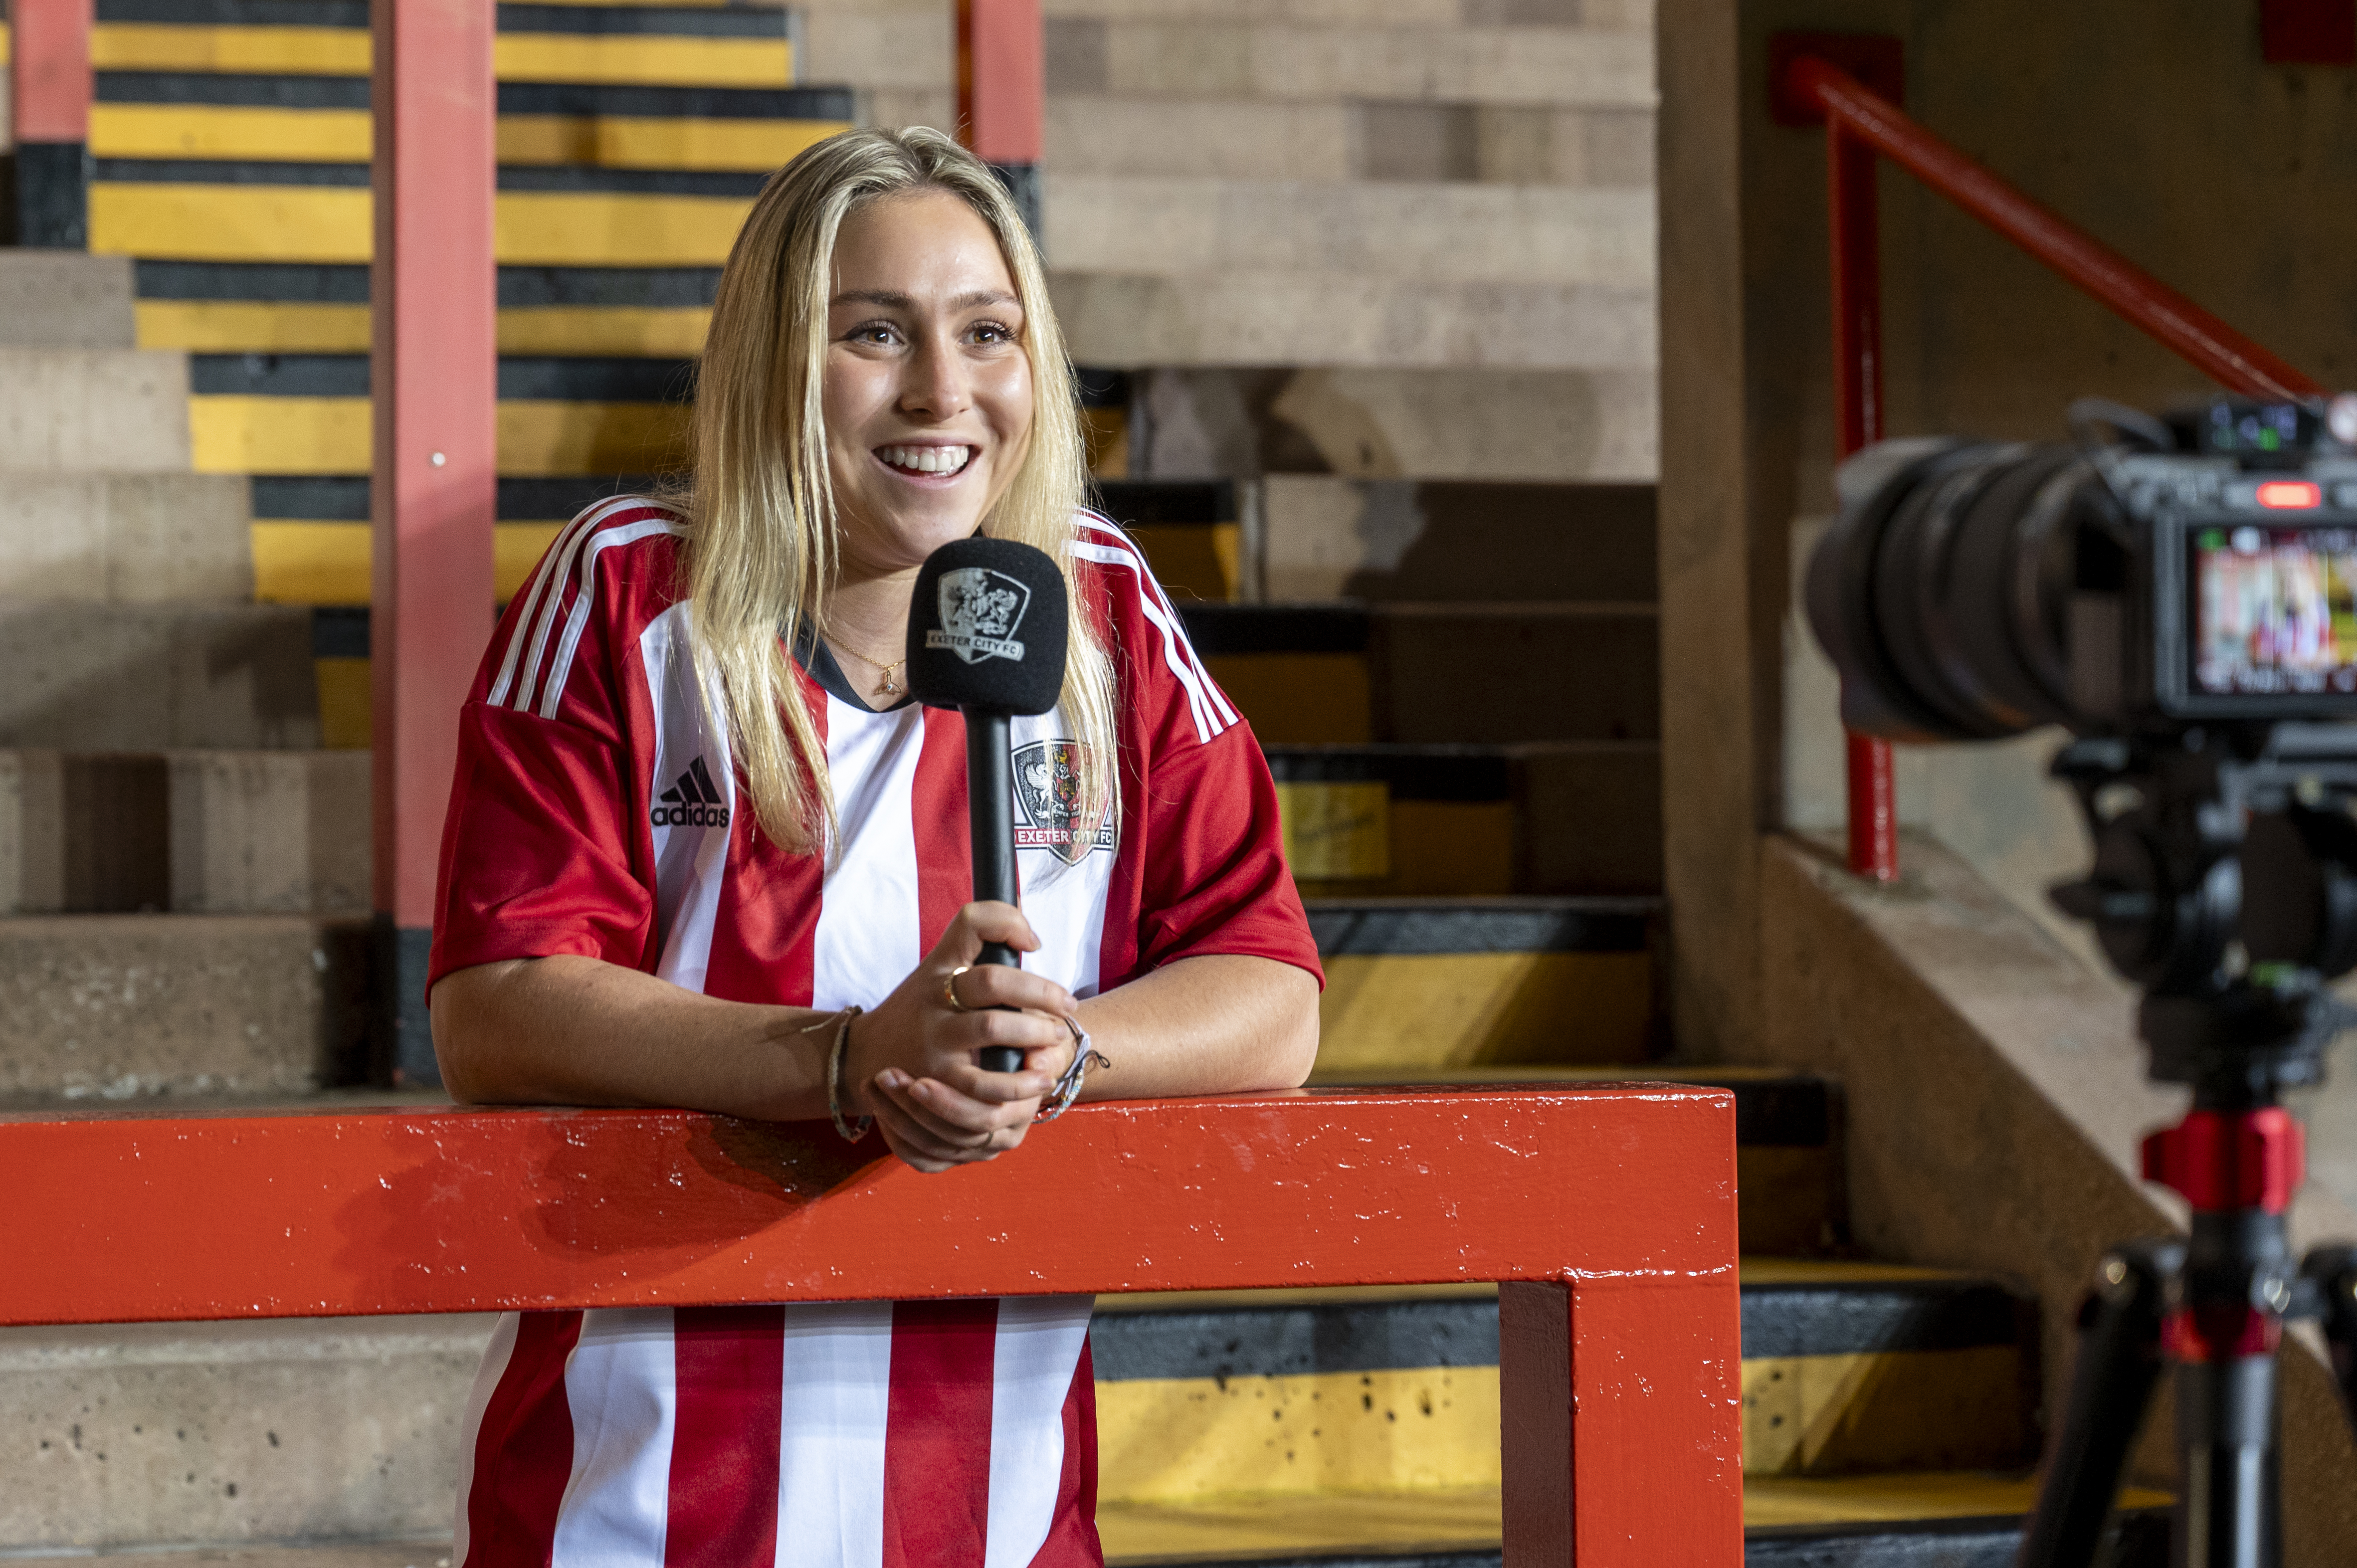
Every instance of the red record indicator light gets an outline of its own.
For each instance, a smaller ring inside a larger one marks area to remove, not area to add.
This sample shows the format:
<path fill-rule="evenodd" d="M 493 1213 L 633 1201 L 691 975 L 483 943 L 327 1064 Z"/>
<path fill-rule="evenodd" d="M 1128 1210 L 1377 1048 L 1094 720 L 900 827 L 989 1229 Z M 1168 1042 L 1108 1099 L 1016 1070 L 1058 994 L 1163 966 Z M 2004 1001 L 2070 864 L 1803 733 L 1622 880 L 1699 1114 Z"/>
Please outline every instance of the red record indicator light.
<path fill-rule="evenodd" d="M 2298 510 L 2314 509 L 2321 505 L 2321 490 L 2318 484 L 2309 481 L 2278 480 L 2261 483 L 2256 489 L 2256 500 L 2261 507 L 2273 510 Z"/>

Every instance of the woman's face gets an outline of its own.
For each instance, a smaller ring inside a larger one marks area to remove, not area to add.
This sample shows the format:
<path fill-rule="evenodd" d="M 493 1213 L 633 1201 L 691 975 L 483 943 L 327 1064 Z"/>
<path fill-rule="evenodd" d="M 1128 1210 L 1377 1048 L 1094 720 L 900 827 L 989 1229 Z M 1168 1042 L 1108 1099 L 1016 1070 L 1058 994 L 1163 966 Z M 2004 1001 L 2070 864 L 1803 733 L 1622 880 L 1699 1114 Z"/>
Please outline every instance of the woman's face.
<path fill-rule="evenodd" d="M 864 576 L 912 569 L 939 545 L 970 535 L 1012 481 L 1026 451 L 1033 411 L 1032 369 L 1020 339 L 1025 321 L 1009 271 L 991 229 L 958 196 L 926 189 L 873 200 L 843 222 L 835 244 L 823 398 L 845 566 Z"/>

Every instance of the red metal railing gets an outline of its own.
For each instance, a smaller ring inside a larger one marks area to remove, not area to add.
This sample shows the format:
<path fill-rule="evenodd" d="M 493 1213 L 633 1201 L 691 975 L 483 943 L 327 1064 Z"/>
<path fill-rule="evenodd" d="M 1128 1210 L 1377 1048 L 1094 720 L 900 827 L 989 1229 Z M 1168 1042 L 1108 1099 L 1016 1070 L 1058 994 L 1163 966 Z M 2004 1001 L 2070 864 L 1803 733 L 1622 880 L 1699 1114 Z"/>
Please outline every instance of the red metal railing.
<path fill-rule="evenodd" d="M 994 1163 L 936 1177 L 857 1153 L 828 1133 L 661 1111 L 439 1110 L 146 1120 L 27 1113 L 0 1118 L 0 1325 L 1477 1281 L 1499 1281 L 1506 1558 L 1529 1565 L 1733 1563 L 1741 1551 L 1733 1099 L 1722 1090 L 1654 1084 L 1555 1089 L 1338 1091 L 1085 1105 Z"/>
<path fill-rule="evenodd" d="M 1879 65 L 1895 76 L 1896 48 L 1885 39 L 1787 35 L 1771 51 L 1777 74 L 1771 85 L 1780 119 L 1823 123 L 1826 128 L 1837 460 L 1883 435 L 1875 157 L 1888 157 L 2231 391 L 2259 396 L 2309 397 L 2322 394 L 2322 386 L 2018 191 L 1909 118 L 1889 97 L 1873 90 L 1825 55 L 1846 55 L 1863 68 Z M 1846 758 L 1849 865 L 1853 873 L 1885 882 L 1898 875 L 1897 829 L 1890 748 L 1887 743 L 1850 735 Z"/>

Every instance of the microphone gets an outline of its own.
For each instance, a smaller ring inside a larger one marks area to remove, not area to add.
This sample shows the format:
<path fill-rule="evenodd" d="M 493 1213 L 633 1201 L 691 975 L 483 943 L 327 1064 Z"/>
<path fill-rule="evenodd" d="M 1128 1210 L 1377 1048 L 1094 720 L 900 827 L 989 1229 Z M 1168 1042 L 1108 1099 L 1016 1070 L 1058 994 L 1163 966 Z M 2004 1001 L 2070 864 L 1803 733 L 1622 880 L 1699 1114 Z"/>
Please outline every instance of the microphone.
<path fill-rule="evenodd" d="M 1013 844 L 1009 717 L 1044 714 L 1055 706 L 1063 684 L 1068 631 L 1067 595 L 1061 573 L 1048 554 L 1026 543 L 975 535 L 936 549 L 920 567 L 914 588 L 906 650 L 910 692 L 926 706 L 960 709 L 965 720 L 974 899 L 1018 902 Z M 979 1054 L 984 1071 L 1019 1071 L 1024 1055 L 1015 1047 L 989 1047 Z M 1020 967 L 1018 955 L 1003 943 L 985 943 L 976 964 Z"/>

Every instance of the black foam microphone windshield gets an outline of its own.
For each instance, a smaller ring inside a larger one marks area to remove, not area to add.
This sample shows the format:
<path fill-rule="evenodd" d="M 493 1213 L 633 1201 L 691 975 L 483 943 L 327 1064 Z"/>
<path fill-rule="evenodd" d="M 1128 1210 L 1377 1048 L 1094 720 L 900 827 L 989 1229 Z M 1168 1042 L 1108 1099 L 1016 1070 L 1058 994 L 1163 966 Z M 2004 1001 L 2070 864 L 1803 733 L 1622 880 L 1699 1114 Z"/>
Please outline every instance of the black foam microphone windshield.
<path fill-rule="evenodd" d="M 1009 716 L 1042 714 L 1055 706 L 1064 681 L 1069 612 L 1063 578 L 1050 556 L 1023 542 L 974 536 L 942 546 L 928 557 L 917 575 L 905 650 L 911 693 L 928 706 L 960 709 L 965 718 L 974 899 L 1017 903 L 1012 825 L 1013 793 L 1008 734 Z M 1023 1055 L 1010 1047 L 983 1050 L 980 1065 L 989 1071 L 1018 1071 Z M 985 943 L 976 963 L 1019 967 L 1018 956 L 1004 944 Z"/>

